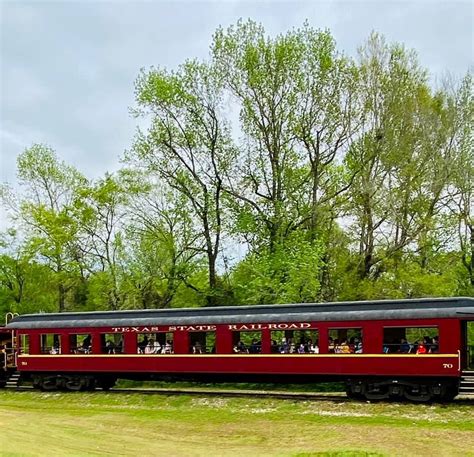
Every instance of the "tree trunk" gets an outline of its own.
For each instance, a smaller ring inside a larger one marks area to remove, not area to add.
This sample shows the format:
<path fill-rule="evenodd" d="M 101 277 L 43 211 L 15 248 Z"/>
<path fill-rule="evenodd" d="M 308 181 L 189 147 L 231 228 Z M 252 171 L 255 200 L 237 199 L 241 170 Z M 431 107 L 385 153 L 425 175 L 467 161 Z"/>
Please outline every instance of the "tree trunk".
<path fill-rule="evenodd" d="M 65 311 L 65 305 L 66 289 L 62 283 L 61 282 L 58 286 L 58 309 L 60 313 Z"/>
<path fill-rule="evenodd" d="M 470 261 L 468 265 L 468 269 L 470 281 L 471 286 L 474 286 L 474 226 L 471 224 L 469 224 L 468 227 L 470 234 L 470 257 L 471 255 Z"/>
<path fill-rule="evenodd" d="M 212 251 L 208 253 L 208 260 L 209 266 L 208 270 L 209 284 L 210 293 L 207 294 L 206 300 L 208 306 L 217 306 L 217 297 L 214 295 L 217 290 L 217 285 L 216 262 L 216 257 Z"/>

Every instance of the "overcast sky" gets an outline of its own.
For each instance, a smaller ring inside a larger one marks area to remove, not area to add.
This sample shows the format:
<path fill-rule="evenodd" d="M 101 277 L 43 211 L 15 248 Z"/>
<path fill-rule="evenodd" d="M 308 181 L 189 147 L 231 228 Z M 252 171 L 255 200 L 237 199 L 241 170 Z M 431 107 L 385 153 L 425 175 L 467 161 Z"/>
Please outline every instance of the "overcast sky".
<path fill-rule="evenodd" d="M 131 143 L 137 121 L 129 115 L 128 107 L 133 106 L 133 84 L 141 67 L 158 66 L 175 67 L 187 58 L 208 56 L 212 34 L 219 25 L 228 26 L 241 18 L 251 18 L 263 24 L 269 34 L 273 35 L 301 25 L 306 19 L 315 28 L 329 28 L 337 40 L 338 48 L 352 56 L 373 29 L 383 33 L 389 41 L 399 41 L 417 50 L 422 64 L 428 68 L 433 77 L 441 76 L 446 69 L 456 75 L 463 75 L 473 62 L 473 2 L 449 0 L 375 1 L 209 1 L 205 2 L 191 1 L 10 1 L 0 0 L 0 30 L 1 70 L 0 93 L 0 181 L 15 183 L 15 162 L 18 154 L 35 142 L 47 143 L 54 148 L 59 156 L 92 179 L 119 168 L 119 159 Z"/>

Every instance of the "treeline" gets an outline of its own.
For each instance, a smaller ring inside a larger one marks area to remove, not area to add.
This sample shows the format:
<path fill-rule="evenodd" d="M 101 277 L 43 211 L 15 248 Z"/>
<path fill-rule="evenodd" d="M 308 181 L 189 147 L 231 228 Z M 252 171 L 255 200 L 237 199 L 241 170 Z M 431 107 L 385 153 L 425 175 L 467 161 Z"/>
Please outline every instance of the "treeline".
<path fill-rule="evenodd" d="M 3 187 L 3 203 L 11 215 L 12 227 L 2 235 L 0 267 L 0 310 L 22 312 L 196 306 L 319 301 L 398 297 L 474 295 L 473 156 L 473 85 L 471 72 L 459 81 L 446 79 L 436 90 L 430 85 L 428 72 L 420 64 L 414 52 L 373 33 L 353 59 L 338 50 L 332 34 L 305 26 L 270 39 L 260 25 L 250 21 L 215 31 L 208 61 L 189 60 L 173 71 L 159 67 L 141 71 L 136 82 L 134 115 L 149 128 L 138 132 L 119 172 L 94 181 L 60 160 L 54 151 L 45 145 L 33 145 L 18 157 L 19 192 Z"/>

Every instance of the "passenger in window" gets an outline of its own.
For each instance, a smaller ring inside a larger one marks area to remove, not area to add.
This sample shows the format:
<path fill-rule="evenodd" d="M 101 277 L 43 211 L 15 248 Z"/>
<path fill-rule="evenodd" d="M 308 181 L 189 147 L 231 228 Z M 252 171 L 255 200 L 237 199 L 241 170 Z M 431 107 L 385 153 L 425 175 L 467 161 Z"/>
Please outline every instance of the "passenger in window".
<path fill-rule="evenodd" d="M 311 351 L 310 349 L 312 344 L 312 340 L 311 339 L 307 339 L 309 340 L 304 341 L 304 345 L 305 351 L 306 353 L 310 353 Z"/>
<path fill-rule="evenodd" d="M 310 353 L 310 349 L 312 342 L 312 341 L 313 340 L 310 339 L 302 341 L 304 344 L 305 351 L 306 353 Z"/>
<path fill-rule="evenodd" d="M 115 354 L 115 345 L 112 340 L 108 340 L 106 343 L 106 353 L 109 354 Z"/>
<path fill-rule="evenodd" d="M 306 352 L 305 349 L 305 345 L 302 343 L 301 343 L 298 348 L 297 351 L 298 354 L 304 354 Z"/>
<path fill-rule="evenodd" d="M 198 340 L 194 345 L 193 348 L 193 354 L 201 354 L 203 353 L 201 344 Z"/>
<path fill-rule="evenodd" d="M 162 353 L 167 354 L 172 354 L 173 352 L 172 346 L 172 342 L 169 340 L 167 340 L 164 349 L 163 348 Z"/>
<path fill-rule="evenodd" d="M 147 354 L 154 354 L 154 349 L 155 351 L 154 345 L 154 341 L 151 337 L 147 344 L 145 348 L 144 349 L 144 353 Z"/>
<path fill-rule="evenodd" d="M 288 342 L 289 346 L 289 353 L 292 354 L 296 353 L 296 346 L 294 341 L 293 338 L 289 338 Z"/>
<path fill-rule="evenodd" d="M 145 349 L 147 346 L 149 341 L 147 335 L 144 335 L 143 339 L 142 341 L 138 343 L 138 353 L 144 354 L 145 353 Z"/>
<path fill-rule="evenodd" d="M 329 337 L 328 344 L 328 352 L 331 353 L 335 353 L 335 345 L 334 341 L 332 337 Z"/>
<path fill-rule="evenodd" d="M 431 352 L 432 343 L 432 339 L 428 336 L 424 336 L 423 341 L 423 345 L 425 346 L 426 350 L 427 353 Z"/>
<path fill-rule="evenodd" d="M 89 335 L 87 335 L 84 339 L 81 346 L 80 351 L 87 354 L 90 353 L 91 347 L 91 336 Z"/>
<path fill-rule="evenodd" d="M 340 348 L 340 353 L 345 354 L 350 354 L 351 352 L 351 350 L 349 345 L 347 341 L 348 340 L 344 340 L 341 345 Z"/>
<path fill-rule="evenodd" d="M 52 347 L 50 351 L 50 354 L 55 355 L 60 354 L 60 350 L 58 346 L 56 346 L 56 345 Z"/>
<path fill-rule="evenodd" d="M 400 343 L 399 353 L 409 353 L 411 348 L 410 344 L 409 344 L 405 338 L 401 338 Z"/>
<path fill-rule="evenodd" d="M 273 354 L 277 354 L 279 352 L 279 348 L 276 340 L 272 339 L 271 342 L 271 353 Z"/>
<path fill-rule="evenodd" d="M 162 348 L 160 342 L 158 340 L 154 340 L 153 347 L 153 353 L 156 354 L 160 354 L 162 350 Z"/>
<path fill-rule="evenodd" d="M 339 339 L 335 339 L 334 342 L 334 353 L 342 353 L 342 350 L 341 345 L 339 341 Z"/>
<path fill-rule="evenodd" d="M 287 338 L 282 338 L 282 340 L 280 348 L 280 352 L 281 354 L 285 354 L 289 353 L 289 345 L 286 339 Z"/>
<path fill-rule="evenodd" d="M 355 338 L 354 341 L 354 353 L 359 354 L 363 353 L 363 349 L 362 342 L 359 338 Z"/>
<path fill-rule="evenodd" d="M 399 346 L 394 344 L 394 340 L 389 340 L 388 342 L 384 340 L 382 352 L 385 354 L 387 354 L 391 352 L 394 352 L 394 347 L 397 346 L 397 347 Z"/>
<path fill-rule="evenodd" d="M 249 349 L 249 353 L 253 354 L 257 354 L 260 352 L 260 348 L 261 344 L 255 339 L 253 339 Z"/>
<path fill-rule="evenodd" d="M 423 340 L 419 340 L 418 342 L 418 346 L 416 352 L 416 354 L 426 354 L 427 352 L 427 350 Z"/>
<path fill-rule="evenodd" d="M 310 344 L 309 349 L 310 353 L 317 354 L 319 354 L 319 348 L 318 343 L 316 340 L 315 342 Z"/>
<path fill-rule="evenodd" d="M 348 343 L 349 349 L 349 353 L 353 353 L 355 352 L 354 337 L 353 337 L 346 341 L 347 345 Z"/>
<path fill-rule="evenodd" d="M 437 336 L 433 337 L 431 346 L 430 351 L 432 353 L 439 353 L 439 338 L 440 337 Z"/>
<path fill-rule="evenodd" d="M 240 340 L 239 340 L 237 344 L 234 346 L 233 351 L 236 353 L 248 353 L 248 351 L 244 343 Z"/>

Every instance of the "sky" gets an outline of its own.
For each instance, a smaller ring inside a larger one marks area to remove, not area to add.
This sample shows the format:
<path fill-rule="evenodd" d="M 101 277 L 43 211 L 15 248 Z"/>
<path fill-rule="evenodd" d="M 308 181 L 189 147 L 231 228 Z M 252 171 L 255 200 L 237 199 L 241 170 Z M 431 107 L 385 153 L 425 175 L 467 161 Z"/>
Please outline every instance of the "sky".
<path fill-rule="evenodd" d="M 120 168 L 120 159 L 126 149 L 130 147 L 138 121 L 131 116 L 129 109 L 134 106 L 134 82 L 141 68 L 156 66 L 175 68 L 187 58 L 208 58 L 212 35 L 218 26 L 226 27 L 237 22 L 239 18 L 249 18 L 262 23 L 270 36 L 302 25 L 306 19 L 312 27 L 330 29 L 338 44 L 338 49 L 352 56 L 373 29 L 384 34 L 389 42 L 401 42 L 418 52 L 421 64 L 428 69 L 434 82 L 447 71 L 460 78 L 473 64 L 473 1 L 437 0 L 361 1 L 196 1 L 14 1 L 0 0 L 0 181 L 16 185 L 16 159 L 19 153 L 34 143 L 45 143 L 52 147 L 62 160 L 75 166 L 89 178 L 99 178 L 107 171 L 112 172 Z"/>

